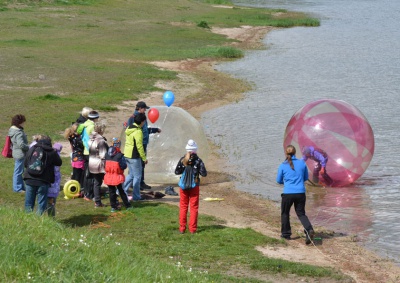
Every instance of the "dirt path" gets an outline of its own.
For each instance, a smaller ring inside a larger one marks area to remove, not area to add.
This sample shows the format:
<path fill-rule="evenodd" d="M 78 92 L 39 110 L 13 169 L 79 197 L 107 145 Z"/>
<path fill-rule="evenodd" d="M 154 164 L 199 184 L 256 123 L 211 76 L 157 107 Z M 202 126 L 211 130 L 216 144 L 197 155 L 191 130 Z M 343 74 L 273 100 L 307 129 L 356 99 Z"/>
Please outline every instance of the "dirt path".
<path fill-rule="evenodd" d="M 336 235 L 333 231 L 327 231 L 323 228 L 316 227 L 317 236 L 322 236 L 323 244 L 306 246 L 302 237 L 287 242 L 287 246 L 283 245 L 279 247 L 258 247 L 257 249 L 267 256 L 316 265 L 333 267 L 352 277 L 355 282 L 400 282 L 400 267 L 388 260 L 380 257 L 362 247 L 349 236 Z M 225 161 L 218 157 L 216 148 L 212 148 L 213 153 L 206 164 L 209 174 L 202 184 L 201 193 L 200 213 L 211 215 L 224 220 L 229 227 L 246 228 L 251 228 L 267 236 L 279 238 L 280 222 L 279 204 L 250 195 L 236 190 L 230 176 L 220 171 Z M 241 98 L 241 89 L 234 91 L 226 84 L 226 76 L 218 73 L 214 70 L 212 61 L 185 60 L 178 62 L 153 62 L 155 66 L 179 72 L 178 79 L 172 82 L 158 82 L 157 86 L 166 90 L 174 90 L 175 94 L 174 106 L 182 107 L 198 119 L 203 111 L 224 105 Z M 252 48 L 260 46 L 259 42 L 271 28 L 260 28 L 242 27 L 244 28 L 212 30 L 238 40 L 236 46 L 244 48 Z M 107 119 L 106 137 L 120 136 L 122 128 L 121 121 L 125 121 L 134 109 L 136 101 L 128 101 L 117 107 L 120 111 L 102 114 L 101 119 Z M 142 95 L 148 105 L 164 105 L 161 91 Z M 293 225 L 298 234 L 302 236 L 302 228 L 292 211 Z M 160 200 L 177 206 L 179 198 L 167 196 Z M 150 183 L 154 190 L 163 192 L 164 186 Z M 275 282 L 284 282 L 283 278 L 269 277 L 263 279 Z M 225 199 L 221 201 L 204 201 L 207 197 Z M 209 80 L 212 80 L 213 88 L 209 87 Z M 65 149 L 70 147 L 65 143 Z"/>

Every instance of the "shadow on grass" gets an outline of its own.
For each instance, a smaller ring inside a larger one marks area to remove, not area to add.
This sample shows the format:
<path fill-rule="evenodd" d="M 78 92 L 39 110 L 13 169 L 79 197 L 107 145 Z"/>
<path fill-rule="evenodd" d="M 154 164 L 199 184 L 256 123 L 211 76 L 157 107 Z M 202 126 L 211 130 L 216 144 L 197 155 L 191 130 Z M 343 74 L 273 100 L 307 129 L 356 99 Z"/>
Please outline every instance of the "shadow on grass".
<path fill-rule="evenodd" d="M 109 216 L 110 215 L 98 214 L 82 214 L 80 215 L 76 215 L 66 219 L 61 220 L 60 222 L 65 225 L 72 227 L 83 227 L 95 224 L 97 224 L 100 222 L 104 222 L 108 220 Z"/>

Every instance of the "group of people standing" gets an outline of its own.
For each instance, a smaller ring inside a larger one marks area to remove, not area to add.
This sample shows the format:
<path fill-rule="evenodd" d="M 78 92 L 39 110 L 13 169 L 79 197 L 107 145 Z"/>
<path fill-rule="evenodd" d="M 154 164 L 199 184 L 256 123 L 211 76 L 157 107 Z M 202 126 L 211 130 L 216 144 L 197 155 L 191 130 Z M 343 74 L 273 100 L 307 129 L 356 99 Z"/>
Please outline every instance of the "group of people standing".
<path fill-rule="evenodd" d="M 96 208 L 106 206 L 102 203 L 101 192 L 102 183 L 108 185 L 111 209 L 111 213 L 122 209 L 118 199 L 118 194 L 127 210 L 132 208 L 131 201 L 139 201 L 144 200 L 139 191 L 152 188 L 144 182 L 144 167 L 148 163 L 147 154 L 147 147 L 150 134 L 162 132 L 160 128 L 148 127 L 145 111 L 149 108 L 144 101 L 139 101 L 133 114 L 125 124 L 125 133 L 126 137 L 124 153 L 121 152 L 121 141 L 114 136 L 109 144 L 104 136 L 106 125 L 99 120 L 100 116 L 98 112 L 88 107 L 83 108 L 80 117 L 65 130 L 64 137 L 70 142 L 71 152 L 72 180 L 76 180 L 81 186 L 83 198 L 88 201 L 94 201 Z M 12 125 L 8 134 L 11 138 L 15 163 L 13 179 L 13 191 L 25 193 L 25 210 L 32 213 L 37 197 L 38 207 L 37 213 L 41 215 L 46 211 L 54 217 L 56 200 L 61 187 L 60 182 L 61 178 L 60 167 L 62 163 L 60 156 L 62 146 L 57 142 L 53 146 L 49 137 L 42 135 L 35 136 L 33 142 L 29 145 L 23 126 L 26 120 L 24 115 L 17 115 L 12 118 Z M 203 162 L 197 155 L 197 144 L 190 139 L 186 147 L 187 154 L 181 158 L 175 171 L 178 175 L 183 173 L 186 167 L 192 168 L 196 177 L 193 187 L 189 190 L 185 188 L 180 190 L 180 232 L 185 233 L 187 222 L 187 215 L 190 208 L 189 231 L 194 234 L 197 229 L 200 175 L 205 177 L 207 173 Z M 27 161 L 36 147 L 43 148 L 46 162 L 44 171 L 36 176 L 29 174 Z M 129 171 L 125 178 L 124 171 L 127 167 Z M 128 195 L 131 187 L 133 195 Z"/>
<path fill-rule="evenodd" d="M 61 177 L 59 167 L 63 164 L 59 152 L 63 149 L 61 145 L 57 143 L 53 145 L 49 136 L 41 135 L 34 136 L 33 142 L 28 145 L 28 140 L 23 127 L 26 120 L 24 115 L 19 114 L 12 117 L 11 126 L 8 133 L 10 137 L 13 146 L 12 151 L 12 155 L 15 161 L 13 179 L 13 191 L 19 193 L 25 193 L 25 210 L 32 213 L 37 197 L 38 203 L 38 213 L 42 214 L 46 211 L 53 216 L 55 215 L 55 205 L 57 196 L 58 196 Z M 43 163 L 34 164 L 30 164 L 30 159 L 24 157 L 33 155 L 37 147 L 41 147 L 40 153 L 46 157 L 42 159 L 39 155 L 35 160 L 39 162 L 43 160 Z M 23 170 L 35 165 L 34 169 L 40 168 L 37 170 Z"/>

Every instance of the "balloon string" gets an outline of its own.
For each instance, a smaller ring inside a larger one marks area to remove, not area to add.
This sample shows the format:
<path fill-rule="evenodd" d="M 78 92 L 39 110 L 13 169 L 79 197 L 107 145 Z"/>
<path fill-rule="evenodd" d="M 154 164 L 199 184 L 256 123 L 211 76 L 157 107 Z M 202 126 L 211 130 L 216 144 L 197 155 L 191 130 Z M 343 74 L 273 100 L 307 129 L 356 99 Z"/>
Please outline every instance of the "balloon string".
<path fill-rule="evenodd" d="M 165 116 L 162 124 L 161 127 L 162 128 L 165 122 L 168 115 L 169 110 L 169 106 L 167 109 L 167 112 Z"/>

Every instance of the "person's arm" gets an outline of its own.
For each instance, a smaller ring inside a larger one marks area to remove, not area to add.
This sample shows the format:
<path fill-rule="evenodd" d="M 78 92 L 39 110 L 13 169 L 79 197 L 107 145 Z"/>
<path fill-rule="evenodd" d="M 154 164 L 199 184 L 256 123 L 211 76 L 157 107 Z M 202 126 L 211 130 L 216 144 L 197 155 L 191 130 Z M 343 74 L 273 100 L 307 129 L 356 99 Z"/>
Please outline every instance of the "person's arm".
<path fill-rule="evenodd" d="M 207 171 L 205 166 L 202 160 L 199 157 L 199 174 L 204 177 L 208 176 L 207 175 Z"/>
<path fill-rule="evenodd" d="M 175 174 L 178 175 L 182 174 L 185 168 L 185 167 L 182 162 L 182 161 L 184 157 L 181 157 L 183 158 L 179 158 L 181 159 L 179 160 L 175 170 Z"/>
<path fill-rule="evenodd" d="M 25 152 L 27 152 L 29 149 L 29 144 L 25 143 L 25 141 L 23 135 L 24 135 L 23 132 L 19 131 L 18 130 L 15 134 L 15 137 L 16 143 L 21 150 Z"/>
<path fill-rule="evenodd" d="M 62 164 L 62 160 L 59 154 L 54 150 L 51 152 L 52 156 L 53 164 L 51 165 L 56 166 L 61 166 Z"/>
<path fill-rule="evenodd" d="M 139 134 L 134 137 L 136 142 L 136 146 L 140 156 L 143 161 L 146 162 L 147 160 L 147 158 L 144 150 L 143 143 L 143 135 L 142 131 L 139 131 Z"/>
<path fill-rule="evenodd" d="M 161 133 L 161 129 L 156 127 L 148 127 L 149 134 Z"/>
<path fill-rule="evenodd" d="M 327 162 L 327 157 L 323 154 L 318 151 L 314 151 L 314 156 L 320 163 L 323 169 L 324 167 L 325 169 Z"/>
<path fill-rule="evenodd" d="M 304 171 L 303 175 L 304 181 L 305 183 L 309 178 L 308 169 L 306 165 L 304 165 L 304 170 L 302 171 Z"/>
<path fill-rule="evenodd" d="M 279 166 L 277 174 L 276 181 L 279 184 L 284 184 L 283 177 L 283 171 L 281 167 L 282 166 Z"/>
<path fill-rule="evenodd" d="M 108 145 L 104 139 L 103 139 L 98 142 L 99 143 L 98 145 L 99 155 L 100 159 L 104 160 L 106 157 L 106 156 L 108 149 Z"/>
<path fill-rule="evenodd" d="M 123 154 L 121 158 L 119 161 L 119 165 L 122 170 L 124 170 L 128 167 L 127 166 L 126 160 Z"/>

